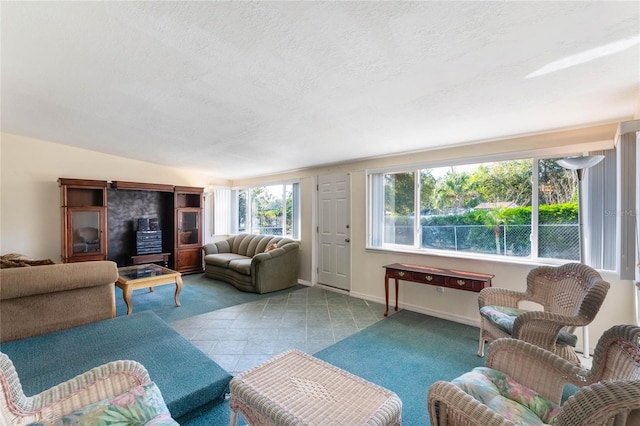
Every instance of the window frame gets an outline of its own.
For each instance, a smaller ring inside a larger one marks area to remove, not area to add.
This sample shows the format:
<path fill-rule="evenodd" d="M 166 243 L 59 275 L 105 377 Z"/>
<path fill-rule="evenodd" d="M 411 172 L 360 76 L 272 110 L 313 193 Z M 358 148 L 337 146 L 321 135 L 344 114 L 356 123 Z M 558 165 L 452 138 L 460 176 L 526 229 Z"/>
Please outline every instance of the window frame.
<path fill-rule="evenodd" d="M 301 203 L 300 198 L 300 183 L 297 179 L 293 181 L 288 181 L 272 182 L 247 186 L 242 186 L 231 188 L 231 232 L 235 234 L 242 232 L 243 233 L 278 236 L 298 240 L 300 239 L 300 225 L 301 221 L 300 208 Z M 281 200 L 283 209 L 281 218 L 282 224 L 282 234 L 270 234 L 261 233 L 254 229 L 253 201 L 252 196 L 253 190 L 260 188 L 275 187 L 282 186 L 278 193 L 282 194 Z M 246 206 L 245 229 L 241 231 L 239 227 L 240 211 L 240 197 L 242 192 L 246 193 Z M 292 202 L 291 211 L 292 215 L 291 222 L 291 235 L 287 234 L 288 229 L 287 222 L 287 186 L 291 186 L 291 196 Z"/>
<path fill-rule="evenodd" d="M 461 258 L 484 259 L 499 262 L 522 264 L 560 264 L 570 262 L 575 260 L 549 258 L 540 256 L 538 244 L 539 234 L 539 161 L 548 158 L 560 158 L 565 156 L 582 155 L 582 153 L 554 153 L 550 155 L 499 156 L 495 157 L 468 158 L 463 160 L 446 162 L 442 161 L 384 168 L 369 169 L 365 171 L 367 205 L 366 220 L 367 231 L 365 247 L 367 250 L 439 256 L 453 258 Z M 521 257 L 481 253 L 428 248 L 422 247 L 422 228 L 419 217 L 415 212 L 420 212 L 420 170 L 425 169 L 432 169 L 444 167 L 456 167 L 477 164 L 502 162 L 516 160 L 531 160 L 532 168 L 531 178 L 532 194 L 531 206 L 532 210 L 530 239 L 531 243 L 531 251 L 529 256 Z M 413 227 L 416 236 L 413 245 L 384 244 L 383 239 L 378 241 L 377 237 L 380 231 L 374 227 L 385 227 L 385 223 L 379 223 L 381 215 L 384 219 L 384 208 L 380 209 L 377 203 L 384 202 L 384 175 L 388 173 L 401 173 L 410 172 L 414 173 L 416 198 L 415 203 Z M 600 250 L 604 251 L 608 247 L 615 247 L 615 236 L 607 241 Z M 615 270 L 616 264 L 600 265 L 593 266 L 600 269 Z M 593 176 L 583 180 L 583 185 L 593 182 Z M 590 205 L 586 208 L 605 208 L 601 203 L 596 206 Z M 615 150 L 607 150 L 607 155 L 615 157 Z M 604 170 L 599 170 L 597 175 L 605 174 Z M 607 171 L 610 177 L 615 170 Z M 599 225 L 595 222 L 594 226 L 597 230 Z M 588 193 L 583 186 L 583 193 Z"/>

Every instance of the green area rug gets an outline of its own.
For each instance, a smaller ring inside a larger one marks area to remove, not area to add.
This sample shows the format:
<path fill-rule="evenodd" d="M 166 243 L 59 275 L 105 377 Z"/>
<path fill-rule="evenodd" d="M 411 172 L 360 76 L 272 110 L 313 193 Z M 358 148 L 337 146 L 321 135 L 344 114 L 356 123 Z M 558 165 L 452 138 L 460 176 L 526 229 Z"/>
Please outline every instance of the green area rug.
<path fill-rule="evenodd" d="M 402 425 L 429 425 L 429 419 L 426 402 L 427 392 L 430 384 L 438 380 L 450 380 L 476 367 L 484 364 L 484 359 L 477 356 L 478 328 L 448 321 L 410 311 L 403 310 L 315 354 L 315 356 L 350 372 L 393 391 L 399 396 L 403 403 Z M 183 418 L 183 426 L 223 425 L 229 422 L 229 409 L 228 400 L 223 403 L 201 409 L 198 418 Z"/>
<path fill-rule="evenodd" d="M 254 293 L 242 292 L 228 283 L 205 277 L 204 274 L 182 275 L 184 285 L 179 297 L 182 306 L 178 307 L 174 303 L 175 284 L 156 286 L 152 292 L 147 289 L 133 291 L 133 312 L 152 311 L 168 323 L 185 318 L 229 307 L 283 294 L 303 288 L 303 285 L 297 285 L 288 289 L 261 295 Z M 122 296 L 122 290 L 116 286 L 116 316 L 126 315 L 127 309 Z"/>
<path fill-rule="evenodd" d="M 221 401 L 227 388 L 231 375 L 194 346 L 151 311 L 146 311 L 20 340 L 2 343 L 0 348 L 13 362 L 26 395 L 32 396 L 107 362 L 123 359 L 135 360 L 143 364 L 160 389 L 167 405 L 173 416 L 178 418 L 208 403 L 215 404 Z"/>
<path fill-rule="evenodd" d="M 484 365 L 484 358 L 477 357 L 477 349 L 479 334 L 478 328 L 449 321 L 413 312 L 402 310 L 354 335 L 343 340 L 315 354 L 317 357 L 395 392 L 403 402 L 402 423 L 406 425 L 429 425 L 426 397 L 430 384 L 438 380 L 451 380 L 478 366 Z"/>

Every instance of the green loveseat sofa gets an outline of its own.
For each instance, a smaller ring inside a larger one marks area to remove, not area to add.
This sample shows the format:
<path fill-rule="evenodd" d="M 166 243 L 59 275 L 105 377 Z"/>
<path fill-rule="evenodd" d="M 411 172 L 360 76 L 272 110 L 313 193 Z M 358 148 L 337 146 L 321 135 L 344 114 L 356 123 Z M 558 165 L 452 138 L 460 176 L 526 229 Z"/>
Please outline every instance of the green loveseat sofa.
<path fill-rule="evenodd" d="M 230 283 L 240 290 L 262 294 L 288 288 L 297 284 L 299 272 L 299 243 L 287 238 L 267 235 L 237 234 L 220 241 L 208 244 L 203 247 L 205 268 L 205 276 Z"/>

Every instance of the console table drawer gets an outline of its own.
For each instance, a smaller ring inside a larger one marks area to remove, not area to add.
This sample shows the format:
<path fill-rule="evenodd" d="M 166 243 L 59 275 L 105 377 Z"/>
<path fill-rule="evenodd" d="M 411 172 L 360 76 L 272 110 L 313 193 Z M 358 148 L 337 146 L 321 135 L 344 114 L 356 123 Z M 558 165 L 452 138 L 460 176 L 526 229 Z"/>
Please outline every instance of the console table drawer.
<path fill-rule="evenodd" d="M 453 277 L 446 277 L 445 282 L 445 286 L 447 287 L 477 292 L 481 291 L 486 285 L 487 287 L 487 282 L 480 281 L 468 279 Z"/>
<path fill-rule="evenodd" d="M 406 280 L 411 280 L 412 278 L 412 272 L 408 271 L 397 270 L 393 269 L 389 269 L 387 272 L 389 277 L 392 278 L 396 278 Z"/>
<path fill-rule="evenodd" d="M 446 285 L 446 280 L 445 276 L 426 273 L 417 272 L 413 272 L 413 280 L 418 282 L 430 284 L 435 285 L 442 286 Z"/>

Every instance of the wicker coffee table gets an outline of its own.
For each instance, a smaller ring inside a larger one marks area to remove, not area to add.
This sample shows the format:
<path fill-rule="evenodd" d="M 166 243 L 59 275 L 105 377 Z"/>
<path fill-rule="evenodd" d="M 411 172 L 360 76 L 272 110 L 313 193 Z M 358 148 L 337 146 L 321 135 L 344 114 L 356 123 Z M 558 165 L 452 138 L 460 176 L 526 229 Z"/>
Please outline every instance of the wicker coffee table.
<path fill-rule="evenodd" d="M 347 425 L 351 426 L 366 425 L 400 425 L 402 402 L 395 393 L 300 351 L 292 350 L 278 355 L 266 362 L 233 378 L 230 383 L 231 426 L 235 425 L 238 411 L 250 425 L 276 425 L 280 426 L 295 425 Z"/>

